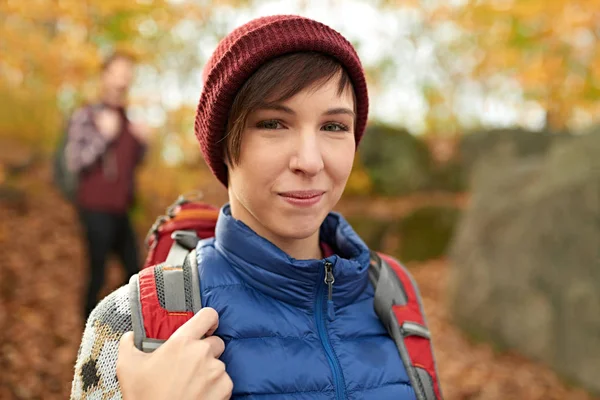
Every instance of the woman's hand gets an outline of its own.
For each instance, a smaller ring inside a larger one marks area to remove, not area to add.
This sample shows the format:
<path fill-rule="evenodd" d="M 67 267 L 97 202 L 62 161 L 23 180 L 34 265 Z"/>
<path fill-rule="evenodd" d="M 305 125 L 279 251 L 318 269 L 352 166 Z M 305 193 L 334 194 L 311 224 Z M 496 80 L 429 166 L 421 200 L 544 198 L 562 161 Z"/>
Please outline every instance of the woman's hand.
<path fill-rule="evenodd" d="M 230 399 L 232 392 L 233 384 L 225 369 L 225 364 L 218 359 L 224 350 L 224 343 L 219 337 L 211 336 L 218 327 L 218 314 L 213 308 L 204 308 L 182 326 L 162 345 L 152 353 L 144 353 L 134 347 L 133 332 L 128 332 L 121 338 L 117 363 L 117 375 L 124 400 L 165 400 L 169 399 L 188 400 L 213 400 Z"/>

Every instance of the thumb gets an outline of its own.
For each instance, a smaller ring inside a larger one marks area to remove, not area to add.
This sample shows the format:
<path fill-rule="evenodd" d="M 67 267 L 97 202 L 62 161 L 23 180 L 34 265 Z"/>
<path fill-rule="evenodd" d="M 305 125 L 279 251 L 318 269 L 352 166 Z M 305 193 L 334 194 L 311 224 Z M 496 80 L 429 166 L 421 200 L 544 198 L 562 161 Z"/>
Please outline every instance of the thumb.
<path fill-rule="evenodd" d="M 116 374 L 118 379 L 120 379 L 125 370 L 129 370 L 133 362 L 131 360 L 135 355 L 136 348 L 135 348 L 133 336 L 133 332 L 127 332 L 120 338 L 116 364 Z"/>
<path fill-rule="evenodd" d="M 134 335 L 132 331 L 130 331 L 123 334 L 119 342 L 118 359 L 122 358 L 121 356 L 127 357 L 138 356 L 143 356 L 146 354 L 136 348 L 134 342 Z"/>
<path fill-rule="evenodd" d="M 217 312 L 212 308 L 206 307 L 203 308 L 184 324 L 180 327 L 177 330 L 171 337 L 186 337 L 190 339 L 200 339 L 205 336 L 210 336 L 216 331 L 219 321 L 219 317 Z"/>
<path fill-rule="evenodd" d="M 131 385 L 131 376 L 135 377 L 135 371 L 139 371 L 141 364 L 139 362 L 150 355 L 136 349 L 134 342 L 134 336 L 133 332 L 129 331 L 122 336 L 119 342 L 119 346 L 116 364 L 116 375 L 121 388 L 123 398 L 130 398 L 130 396 L 126 394 Z"/>

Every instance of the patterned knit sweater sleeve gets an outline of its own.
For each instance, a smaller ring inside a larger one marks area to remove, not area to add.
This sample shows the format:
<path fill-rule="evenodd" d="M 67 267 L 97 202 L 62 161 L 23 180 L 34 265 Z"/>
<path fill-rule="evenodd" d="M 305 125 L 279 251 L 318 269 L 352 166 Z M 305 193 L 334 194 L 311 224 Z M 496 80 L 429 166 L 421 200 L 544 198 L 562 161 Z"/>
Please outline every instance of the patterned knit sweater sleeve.
<path fill-rule="evenodd" d="M 75 370 L 70 399 L 104 399 L 116 400 L 122 398 L 116 375 L 116 364 L 120 338 L 126 332 L 132 330 L 131 314 L 128 297 L 128 286 L 125 285 L 112 293 L 101 301 L 93 311 L 87 321 L 75 366 Z"/>

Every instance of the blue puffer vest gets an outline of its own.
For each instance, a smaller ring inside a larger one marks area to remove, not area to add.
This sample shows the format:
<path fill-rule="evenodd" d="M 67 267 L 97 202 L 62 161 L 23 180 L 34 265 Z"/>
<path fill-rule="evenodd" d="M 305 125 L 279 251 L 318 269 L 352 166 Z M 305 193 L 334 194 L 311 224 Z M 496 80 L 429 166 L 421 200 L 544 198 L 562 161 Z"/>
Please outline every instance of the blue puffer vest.
<path fill-rule="evenodd" d="M 403 400 L 416 399 L 395 344 L 375 314 L 373 307 L 374 290 L 368 279 L 369 249 L 340 215 L 331 212 L 320 229 L 321 240 L 330 245 L 336 254 L 321 260 L 295 260 L 232 216 L 227 204 L 220 212 L 214 239 L 200 241 L 197 251 L 203 305 L 216 309 L 220 316 L 220 324 L 216 334 L 224 340 L 226 347 L 221 358 L 234 384 L 233 397 L 239 399 L 352 399 Z M 332 304 L 328 304 L 328 285 L 324 282 L 326 265 L 332 269 L 335 280 L 332 286 Z"/>

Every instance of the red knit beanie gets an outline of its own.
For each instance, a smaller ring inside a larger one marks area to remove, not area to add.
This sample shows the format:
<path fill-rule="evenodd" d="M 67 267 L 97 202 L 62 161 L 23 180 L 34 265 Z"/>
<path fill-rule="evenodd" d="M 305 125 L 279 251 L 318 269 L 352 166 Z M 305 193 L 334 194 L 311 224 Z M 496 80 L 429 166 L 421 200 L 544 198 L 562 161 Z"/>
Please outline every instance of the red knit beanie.
<path fill-rule="evenodd" d="M 199 141 L 204 158 L 213 173 L 227 187 L 227 169 L 224 160 L 225 133 L 229 111 L 237 93 L 254 72 L 271 59 L 290 53 L 310 51 L 323 53 L 336 59 L 346 70 L 352 82 L 356 97 L 356 123 L 355 134 L 357 146 L 362 136 L 367 122 L 368 106 L 368 96 L 366 82 L 361 62 L 353 47 L 340 33 L 321 23 L 303 17 L 291 15 L 278 15 L 255 19 L 233 31 L 219 43 L 203 71 L 203 88 L 197 111 L 195 123 L 195 133 Z"/>

